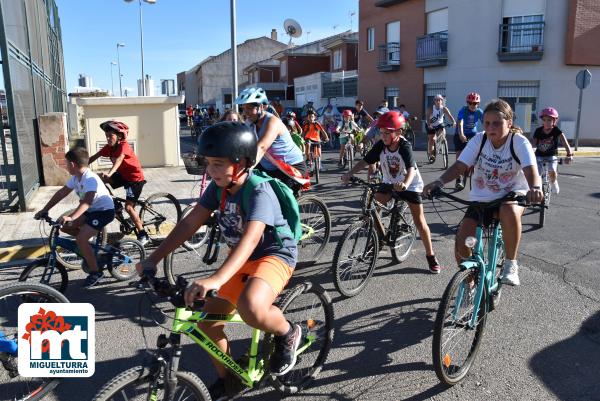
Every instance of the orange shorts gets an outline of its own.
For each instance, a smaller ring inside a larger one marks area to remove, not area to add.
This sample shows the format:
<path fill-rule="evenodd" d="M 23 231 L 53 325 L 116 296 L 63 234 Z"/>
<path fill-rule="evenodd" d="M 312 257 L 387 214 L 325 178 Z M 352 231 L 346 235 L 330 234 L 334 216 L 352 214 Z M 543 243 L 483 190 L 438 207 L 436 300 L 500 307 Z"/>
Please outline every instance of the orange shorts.
<path fill-rule="evenodd" d="M 293 273 L 293 269 L 280 259 L 273 256 L 266 256 L 255 260 L 249 261 L 227 282 L 218 290 L 218 297 L 227 300 L 233 305 L 237 305 L 238 300 L 249 278 L 260 278 L 269 284 L 275 295 L 278 295 L 285 287 Z"/>

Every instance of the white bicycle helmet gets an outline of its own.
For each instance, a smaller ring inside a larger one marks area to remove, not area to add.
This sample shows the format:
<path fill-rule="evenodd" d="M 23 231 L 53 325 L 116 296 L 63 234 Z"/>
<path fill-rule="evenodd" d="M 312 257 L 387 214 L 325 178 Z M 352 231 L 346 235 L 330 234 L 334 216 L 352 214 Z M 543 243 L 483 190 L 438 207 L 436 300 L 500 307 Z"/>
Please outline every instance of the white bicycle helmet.
<path fill-rule="evenodd" d="M 268 104 L 268 99 L 264 90 L 264 89 L 256 87 L 251 87 L 243 90 L 238 96 L 235 101 L 235 104 L 241 105 L 251 103 Z"/>

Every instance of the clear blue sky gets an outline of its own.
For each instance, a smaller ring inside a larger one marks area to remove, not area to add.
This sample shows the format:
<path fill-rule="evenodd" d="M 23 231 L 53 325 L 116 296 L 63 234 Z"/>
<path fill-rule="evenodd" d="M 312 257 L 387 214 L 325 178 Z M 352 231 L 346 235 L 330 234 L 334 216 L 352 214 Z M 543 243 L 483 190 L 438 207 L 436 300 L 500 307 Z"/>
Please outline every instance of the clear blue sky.
<path fill-rule="evenodd" d="M 56 0 L 61 21 L 67 90 L 70 91 L 78 85 L 77 80 L 79 74 L 90 75 L 94 87 L 111 90 L 111 61 L 117 61 L 116 42 L 126 43 L 126 47 L 120 49 L 121 72 L 123 76 L 123 85 L 137 94 L 137 81 L 141 76 L 141 67 L 138 0 L 128 3 L 123 0 Z M 176 79 L 176 73 L 189 69 L 208 56 L 219 54 L 230 47 L 230 0 L 156 0 L 155 5 L 142 2 L 144 37 L 144 73 L 151 75 L 157 85 L 161 79 Z M 304 32 L 294 43 L 307 43 L 306 31 L 311 31 L 307 40 L 311 41 L 350 29 L 350 11 L 357 12 L 352 18 L 353 31 L 358 29 L 358 0 L 303 0 L 294 2 L 265 0 L 237 0 L 237 43 L 260 36 L 269 36 L 272 28 L 277 29 L 279 41 L 287 42 L 288 38 L 283 31 L 283 21 L 287 18 L 295 18 L 300 24 Z M 114 66 L 114 89 L 118 94 L 118 72 Z"/>

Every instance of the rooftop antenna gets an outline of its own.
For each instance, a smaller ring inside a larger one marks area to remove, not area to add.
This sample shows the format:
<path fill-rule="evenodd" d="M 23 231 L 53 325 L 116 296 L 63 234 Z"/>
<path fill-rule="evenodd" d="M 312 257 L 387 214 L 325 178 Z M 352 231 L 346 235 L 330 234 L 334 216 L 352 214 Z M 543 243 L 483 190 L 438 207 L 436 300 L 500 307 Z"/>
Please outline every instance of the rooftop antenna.
<path fill-rule="evenodd" d="M 310 42 L 309 41 L 309 36 L 311 32 L 310 31 L 306 31 L 306 43 Z"/>
<path fill-rule="evenodd" d="M 283 27 L 284 25 L 284 30 L 289 37 L 289 41 L 288 46 L 292 46 L 292 38 L 297 38 L 301 36 L 302 32 L 302 30 L 299 23 L 293 19 L 286 19 L 284 22 Z"/>
<path fill-rule="evenodd" d="M 350 31 L 352 31 L 353 27 L 353 16 L 357 15 L 355 11 L 351 11 L 349 12 L 350 22 Z"/>

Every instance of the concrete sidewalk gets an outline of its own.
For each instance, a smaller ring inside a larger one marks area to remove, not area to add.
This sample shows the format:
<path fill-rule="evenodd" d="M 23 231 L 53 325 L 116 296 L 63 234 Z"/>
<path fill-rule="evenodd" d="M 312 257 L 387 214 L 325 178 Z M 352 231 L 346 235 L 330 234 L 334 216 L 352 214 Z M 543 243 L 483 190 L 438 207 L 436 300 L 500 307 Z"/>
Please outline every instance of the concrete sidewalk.
<path fill-rule="evenodd" d="M 33 219 L 35 212 L 42 208 L 46 203 L 60 187 L 48 186 L 38 188 L 31 203 L 30 211 L 20 213 L 0 214 L 0 267 L 23 264 L 25 259 L 33 259 L 42 255 L 48 250 L 44 245 L 50 230 L 48 226 Z M 164 168 L 145 168 L 144 171 L 147 182 L 142 193 L 143 198 L 158 192 L 167 192 L 172 194 L 181 202 L 182 211 L 199 193 L 199 182 L 197 176 L 188 175 L 184 167 L 168 167 Z M 66 211 L 75 208 L 78 203 L 77 196 L 71 194 L 51 210 L 50 215 L 54 218 L 59 216 Z M 118 225 L 111 223 L 109 231 L 118 231 Z M 124 197 L 123 189 L 118 189 L 117 193 Z"/>

